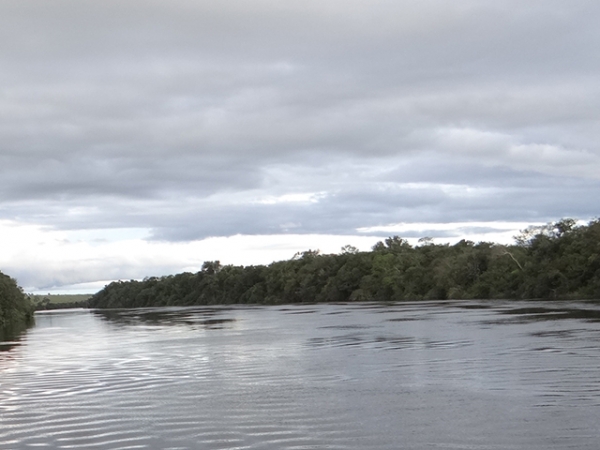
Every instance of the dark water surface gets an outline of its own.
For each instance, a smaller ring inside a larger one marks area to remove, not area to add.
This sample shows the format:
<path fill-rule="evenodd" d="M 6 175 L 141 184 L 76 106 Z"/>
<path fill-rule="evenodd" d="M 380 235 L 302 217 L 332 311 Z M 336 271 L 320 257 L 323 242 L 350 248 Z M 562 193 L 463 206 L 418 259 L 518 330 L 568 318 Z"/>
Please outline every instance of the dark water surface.
<path fill-rule="evenodd" d="M 368 304 L 290 306 L 282 307 L 162 308 L 100 312 L 82 310 L 60 311 L 36 314 L 36 326 L 19 339 L 0 344 L 0 449 L 10 449 L 374 449 L 600 449 L 600 302 L 469 302 L 425 302 L 388 305 Z"/>

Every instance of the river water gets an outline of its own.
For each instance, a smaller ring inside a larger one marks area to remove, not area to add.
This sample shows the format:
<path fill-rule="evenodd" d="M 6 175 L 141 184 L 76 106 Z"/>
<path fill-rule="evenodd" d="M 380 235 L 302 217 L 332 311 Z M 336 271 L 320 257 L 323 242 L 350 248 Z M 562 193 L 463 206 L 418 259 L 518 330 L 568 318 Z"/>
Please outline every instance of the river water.
<path fill-rule="evenodd" d="M 410 303 L 196 308 L 158 308 L 111 311 L 66 310 L 36 314 L 36 325 L 16 341 L 0 343 L 0 449 L 178 449 L 504 449 L 598 449 L 600 445 L 600 302 L 414 302 Z"/>

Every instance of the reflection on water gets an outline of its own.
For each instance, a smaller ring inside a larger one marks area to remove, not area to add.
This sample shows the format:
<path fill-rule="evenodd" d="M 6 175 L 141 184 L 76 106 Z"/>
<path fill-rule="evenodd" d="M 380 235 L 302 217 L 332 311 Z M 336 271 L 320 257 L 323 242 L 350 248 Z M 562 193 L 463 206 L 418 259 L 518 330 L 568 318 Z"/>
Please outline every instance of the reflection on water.
<path fill-rule="evenodd" d="M 133 326 L 141 324 L 152 325 L 160 327 L 185 325 L 196 326 L 204 328 L 222 328 L 236 320 L 235 318 L 227 317 L 220 317 L 231 308 L 195 308 L 191 309 L 173 308 L 143 308 L 132 310 L 94 310 L 93 314 L 104 320 L 121 324 Z"/>
<path fill-rule="evenodd" d="M 14 327 L 0 327 L 0 352 L 5 352 L 10 350 L 14 347 L 20 345 L 20 340 L 22 335 L 24 334 L 27 327 L 25 324 L 21 326 Z M 2 356 L 0 353 L 0 360 Z"/>
<path fill-rule="evenodd" d="M 0 448 L 10 449 L 285 449 L 565 449 L 597 449 L 600 436 L 597 425 L 600 418 L 600 323 L 600 302 L 476 302 L 472 301 L 260 307 L 162 308 L 104 311 L 55 311 L 36 314 L 36 326 L 18 340 L 3 345 L 0 354 Z"/>
<path fill-rule="evenodd" d="M 11 334 L 4 332 L 0 332 L 0 346 L 0 352 L 7 352 L 17 346 L 21 344 L 20 343 L 17 337 L 11 336 Z"/>

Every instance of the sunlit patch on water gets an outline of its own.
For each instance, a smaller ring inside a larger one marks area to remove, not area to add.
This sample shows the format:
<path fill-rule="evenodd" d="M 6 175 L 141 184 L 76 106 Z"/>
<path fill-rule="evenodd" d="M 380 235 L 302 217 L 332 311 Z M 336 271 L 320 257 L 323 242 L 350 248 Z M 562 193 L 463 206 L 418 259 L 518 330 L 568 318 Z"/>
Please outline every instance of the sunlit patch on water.
<path fill-rule="evenodd" d="M 107 311 L 57 311 L 37 315 L 37 325 L 18 340 L 2 343 L 0 354 L 0 448 L 5 449 L 274 449 L 428 449 L 435 448 L 490 449 L 597 449 L 600 400 L 598 303 L 590 302 L 472 302 L 409 302 L 398 304 L 370 303 L 274 307 L 151 308 Z"/>

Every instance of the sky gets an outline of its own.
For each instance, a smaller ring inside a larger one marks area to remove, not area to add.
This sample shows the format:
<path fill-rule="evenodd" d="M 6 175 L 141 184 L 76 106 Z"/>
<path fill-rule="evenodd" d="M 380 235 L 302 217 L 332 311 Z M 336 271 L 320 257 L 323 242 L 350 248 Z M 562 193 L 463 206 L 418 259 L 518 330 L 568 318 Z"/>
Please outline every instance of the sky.
<path fill-rule="evenodd" d="M 0 10 L 0 270 L 16 278 L 26 292 L 95 292 L 114 279 L 133 279 L 199 270 L 204 260 L 219 260 L 224 264 L 267 264 L 309 249 L 335 254 L 346 243 L 366 251 L 384 237 L 398 235 L 414 243 L 426 235 L 441 243 L 464 239 L 508 243 L 523 228 L 569 217 L 587 221 L 598 217 L 600 209 L 600 2 L 588 0 L 545 0 L 486 2 L 479 0 L 168 0 L 52 0 L 2 0 Z"/>

